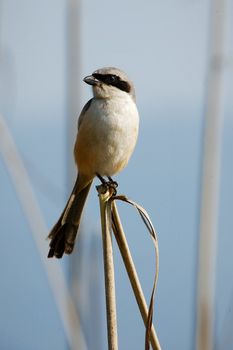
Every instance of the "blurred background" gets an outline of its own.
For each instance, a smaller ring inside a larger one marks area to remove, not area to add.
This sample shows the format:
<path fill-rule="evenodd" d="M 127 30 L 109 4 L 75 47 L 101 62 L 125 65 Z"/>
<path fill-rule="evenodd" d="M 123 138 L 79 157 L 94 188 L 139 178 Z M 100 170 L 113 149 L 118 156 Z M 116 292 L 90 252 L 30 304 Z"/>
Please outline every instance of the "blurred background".
<path fill-rule="evenodd" d="M 58 349 L 91 349 L 98 350 L 107 348 L 101 236 L 97 193 L 93 187 L 84 213 L 80 235 L 73 255 L 58 261 L 47 259 L 48 246 L 47 235 L 63 209 L 77 173 L 72 158 L 72 149 L 75 137 L 77 119 L 83 105 L 91 96 L 91 88 L 82 82 L 83 77 L 104 66 L 115 66 L 125 70 L 135 83 L 138 109 L 140 113 L 140 130 L 138 144 L 128 167 L 115 178 L 119 184 L 119 190 L 146 208 L 157 230 L 160 250 L 160 272 L 155 302 L 154 323 L 163 350 L 214 349 L 233 349 L 233 260 L 232 256 L 233 236 L 233 164 L 232 160 L 233 144 L 233 2 L 220 0 L 132 1 L 125 2 L 62 0 L 0 0 L 0 209 L 1 234 L 0 257 L 0 348 L 5 350 Z M 119 343 L 119 349 L 144 349 L 144 327 L 118 250 L 114 244 Z M 151 292 L 154 269 L 154 254 L 151 242 L 142 223 L 133 209 L 120 204 L 119 210 L 147 300 Z M 206 290 L 210 306 L 206 314 L 210 316 L 209 346 L 205 347 L 198 341 L 201 318 L 200 297 Z M 207 243 L 202 240 L 206 225 L 210 228 Z"/>

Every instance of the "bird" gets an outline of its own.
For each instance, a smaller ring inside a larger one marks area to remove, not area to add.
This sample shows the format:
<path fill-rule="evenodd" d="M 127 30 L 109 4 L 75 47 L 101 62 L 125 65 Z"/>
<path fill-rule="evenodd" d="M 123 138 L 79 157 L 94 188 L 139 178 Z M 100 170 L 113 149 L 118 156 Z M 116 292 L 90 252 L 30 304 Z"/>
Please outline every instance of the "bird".
<path fill-rule="evenodd" d="M 53 257 L 60 258 L 65 254 L 71 254 L 73 250 L 83 210 L 93 179 L 97 176 L 102 183 L 107 183 L 116 187 L 117 183 L 111 177 L 120 172 L 127 164 L 134 150 L 137 141 L 139 126 L 139 115 L 136 102 L 134 85 L 125 72 L 115 67 L 105 67 L 96 70 L 90 75 L 85 77 L 83 81 L 92 87 L 93 97 L 84 106 L 80 114 L 78 121 L 78 128 L 77 135 L 74 147 L 74 159 L 78 170 L 76 182 L 66 205 L 59 219 L 50 232 L 48 236 L 50 240 L 49 258 Z M 108 178 L 107 182 L 104 177 Z"/>

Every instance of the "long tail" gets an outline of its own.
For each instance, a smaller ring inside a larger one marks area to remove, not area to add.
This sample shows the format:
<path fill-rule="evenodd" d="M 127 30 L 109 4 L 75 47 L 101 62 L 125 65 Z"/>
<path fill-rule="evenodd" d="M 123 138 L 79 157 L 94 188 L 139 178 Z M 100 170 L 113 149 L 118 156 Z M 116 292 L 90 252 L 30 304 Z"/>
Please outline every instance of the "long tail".
<path fill-rule="evenodd" d="M 51 239 L 50 245 L 50 249 L 48 254 L 48 258 L 52 257 L 61 258 L 64 253 L 71 254 L 73 250 L 77 233 L 79 227 L 81 216 L 88 193 L 92 184 L 92 180 L 88 182 L 86 186 L 80 189 L 80 182 L 78 176 L 72 192 L 64 210 L 61 215 L 58 221 L 54 226 L 48 236 L 49 239 Z"/>

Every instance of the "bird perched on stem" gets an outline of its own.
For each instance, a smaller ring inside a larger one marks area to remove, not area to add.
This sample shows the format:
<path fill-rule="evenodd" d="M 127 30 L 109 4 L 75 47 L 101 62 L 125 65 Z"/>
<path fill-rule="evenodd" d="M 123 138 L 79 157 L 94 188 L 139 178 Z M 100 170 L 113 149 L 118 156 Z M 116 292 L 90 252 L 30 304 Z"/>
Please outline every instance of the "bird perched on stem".
<path fill-rule="evenodd" d="M 84 205 L 94 177 L 98 176 L 102 183 L 106 183 L 112 186 L 118 185 L 112 180 L 111 176 L 121 171 L 127 164 L 135 147 L 138 135 L 139 117 L 135 101 L 135 93 L 133 85 L 124 72 L 116 68 L 108 67 L 97 70 L 91 75 L 84 78 L 84 82 L 92 86 L 94 97 L 87 102 L 80 115 L 78 122 L 78 131 L 74 149 L 74 156 L 78 169 L 78 175 L 73 190 L 65 207 L 59 219 L 51 231 L 48 237 L 51 241 L 48 257 L 52 257 L 61 258 L 64 253 L 68 254 L 72 253 L 76 238 Z M 108 182 L 104 179 L 104 175 L 108 178 Z"/>

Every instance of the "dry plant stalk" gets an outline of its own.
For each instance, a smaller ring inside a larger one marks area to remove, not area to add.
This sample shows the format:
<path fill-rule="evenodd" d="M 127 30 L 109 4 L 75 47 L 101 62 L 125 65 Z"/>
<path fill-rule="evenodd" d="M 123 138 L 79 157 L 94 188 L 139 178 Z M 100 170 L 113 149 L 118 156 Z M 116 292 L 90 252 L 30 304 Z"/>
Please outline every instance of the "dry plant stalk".
<path fill-rule="evenodd" d="M 114 269 L 111 230 L 111 225 L 113 230 L 117 243 L 121 253 L 128 276 L 146 328 L 145 345 L 145 350 L 149 350 L 151 342 L 153 350 L 161 350 L 161 348 L 154 328 L 152 323 L 153 319 L 153 310 L 154 298 L 158 276 L 158 272 L 159 254 L 157 237 L 151 221 L 146 211 L 136 203 L 123 196 L 115 196 L 114 189 L 105 185 L 96 186 L 99 194 L 102 232 L 105 280 L 106 302 L 108 338 L 108 350 L 118 350 L 116 306 L 115 292 Z M 138 211 L 152 238 L 155 248 L 155 264 L 156 268 L 154 282 L 149 307 L 148 309 L 146 302 L 137 273 L 128 245 L 120 219 L 115 202 L 115 200 L 120 200 L 134 206 Z"/>
<path fill-rule="evenodd" d="M 152 323 L 153 313 L 153 309 L 154 295 L 156 287 L 158 276 L 158 263 L 159 259 L 158 248 L 158 243 L 155 231 L 152 224 L 148 216 L 149 221 L 147 224 L 144 217 L 143 220 L 152 235 L 153 240 L 155 245 L 156 259 L 156 270 L 154 283 L 151 298 L 149 309 L 148 308 L 137 273 L 129 248 L 120 219 L 115 202 L 116 201 L 112 200 L 112 208 L 113 231 L 119 248 L 122 256 L 135 297 L 143 320 L 146 327 L 145 349 L 149 349 L 149 339 L 154 350 L 161 350 L 160 344 L 153 325 Z M 142 212 L 147 215 L 147 214 L 142 207 L 139 206 L 135 203 L 129 200 L 124 196 L 118 196 L 112 199 L 120 199 L 127 202 L 132 205 L 136 207 L 142 217 Z"/>
<path fill-rule="evenodd" d="M 118 350 L 117 324 L 116 307 L 115 288 L 114 271 L 113 252 L 112 247 L 111 224 L 111 203 L 109 200 L 113 194 L 113 190 L 111 187 L 107 187 L 102 185 L 96 187 L 99 194 L 99 198 L 101 218 L 103 248 L 104 271 L 105 279 L 106 308 L 107 323 L 108 341 L 108 350 Z"/>

